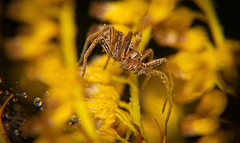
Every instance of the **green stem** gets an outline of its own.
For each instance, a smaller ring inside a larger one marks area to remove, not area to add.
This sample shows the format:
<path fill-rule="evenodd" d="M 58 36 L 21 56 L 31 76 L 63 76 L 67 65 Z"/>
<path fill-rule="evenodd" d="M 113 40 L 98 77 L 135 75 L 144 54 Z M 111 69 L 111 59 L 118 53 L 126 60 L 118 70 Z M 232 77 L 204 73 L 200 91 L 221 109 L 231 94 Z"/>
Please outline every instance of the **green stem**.
<path fill-rule="evenodd" d="M 76 27 L 74 23 L 74 12 L 75 8 L 74 5 L 75 5 L 73 1 L 66 1 L 66 2 L 63 6 L 61 11 L 60 12 L 60 18 L 59 16 L 60 24 L 60 41 L 62 42 L 61 44 L 63 56 L 65 63 L 68 67 L 71 67 L 76 66 L 77 61 L 76 52 L 75 40 L 76 36 Z"/>
<path fill-rule="evenodd" d="M 224 37 L 221 26 L 216 14 L 213 4 L 211 0 L 194 0 L 194 2 L 198 5 L 205 15 L 206 15 L 208 24 L 213 37 L 214 43 L 215 43 L 217 47 L 221 47 L 221 45 L 222 45 L 224 41 Z"/>

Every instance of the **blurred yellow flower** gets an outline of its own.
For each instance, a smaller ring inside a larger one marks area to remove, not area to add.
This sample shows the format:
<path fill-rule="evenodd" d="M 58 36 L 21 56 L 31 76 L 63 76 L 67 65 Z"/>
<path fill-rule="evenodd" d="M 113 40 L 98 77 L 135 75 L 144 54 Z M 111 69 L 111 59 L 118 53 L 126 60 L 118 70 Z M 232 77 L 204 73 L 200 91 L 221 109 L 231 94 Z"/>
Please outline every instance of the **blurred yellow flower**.
<path fill-rule="evenodd" d="M 169 58 L 168 70 L 173 72 L 175 76 L 179 77 L 179 78 L 184 80 L 182 85 L 178 92 L 176 94 L 175 100 L 178 102 L 188 102 L 203 94 L 204 92 L 212 90 L 214 86 L 216 83 L 217 78 L 216 74 L 217 70 L 217 66 L 216 62 L 215 53 L 212 51 L 202 51 L 198 52 L 192 51 L 194 52 L 188 51 L 181 51 L 183 52 L 179 52 L 175 55 Z"/>
<path fill-rule="evenodd" d="M 166 47 L 174 49 L 175 53 L 167 57 L 167 61 L 163 68 L 164 76 L 150 78 L 151 75 L 138 76 L 127 70 L 119 68 L 121 63 L 110 59 L 106 69 L 103 68 L 109 58 L 107 54 L 96 56 L 89 61 L 84 77 L 80 77 L 82 70 L 77 64 L 75 15 L 75 0 L 19 0 L 11 3 L 7 13 L 8 17 L 22 23 L 19 27 L 15 37 L 6 39 L 4 47 L 7 57 L 14 61 L 24 61 L 24 74 L 21 80 L 25 82 L 32 81 L 39 81 L 47 85 L 47 93 L 42 96 L 41 111 L 38 115 L 26 119 L 19 132 L 26 137 L 33 137 L 35 142 L 127 142 L 184 142 L 180 135 L 184 137 L 199 137 L 198 142 L 228 142 L 228 138 L 221 126 L 222 121 L 220 117 L 227 105 L 227 94 L 235 95 L 234 88 L 238 88 L 237 81 L 239 77 L 236 67 L 239 63 L 240 42 L 225 38 L 213 7 L 211 0 L 193 0 L 190 2 L 201 10 L 194 10 L 178 0 L 140 0 L 96 1 L 91 3 L 89 15 L 103 22 L 108 23 L 125 35 L 130 31 L 134 33 L 131 45 L 135 44 L 138 33 L 142 33 L 142 39 L 137 50 L 143 53 L 152 37 L 156 44 L 154 48 Z M 14 95 L 11 94 L 1 108 L 1 115 Z M 0 135 L 0 142 L 8 141 L 6 135 Z M 185 109 L 185 104 L 195 108 Z M 5 126 L 1 125 L 0 129 L 4 131 Z M 193 23 L 197 20 L 204 24 Z M 92 26 L 91 33 L 96 27 Z M 0 89 L 0 94 L 4 93 Z M 169 110 L 164 112 L 165 108 Z M 168 128 L 168 137 L 166 135 Z M 189 104 L 194 101 L 193 105 Z M 0 77 L 0 85 L 2 81 Z"/>
<path fill-rule="evenodd" d="M 146 13 L 148 7 L 148 3 L 146 1 L 140 0 L 126 0 L 122 1 L 113 1 L 105 3 L 101 2 L 96 2 L 92 3 L 90 11 L 90 15 L 104 21 L 112 23 L 117 24 L 131 25 L 139 23 L 139 22 L 144 14 Z M 137 5 L 136 3 L 137 1 Z"/>
<path fill-rule="evenodd" d="M 216 118 L 204 117 L 200 117 L 199 115 L 195 114 L 190 114 L 186 116 L 182 119 L 182 120 L 180 124 L 180 129 L 183 136 L 201 136 L 215 132 L 218 128 L 219 127 L 219 123 L 217 119 Z"/>
<path fill-rule="evenodd" d="M 225 93 L 221 91 L 217 90 L 214 90 L 210 92 L 203 95 L 204 96 L 200 99 L 200 103 L 197 106 L 195 110 L 196 113 L 202 116 L 205 116 L 216 117 L 220 116 L 225 109 L 227 105 L 227 97 Z"/>

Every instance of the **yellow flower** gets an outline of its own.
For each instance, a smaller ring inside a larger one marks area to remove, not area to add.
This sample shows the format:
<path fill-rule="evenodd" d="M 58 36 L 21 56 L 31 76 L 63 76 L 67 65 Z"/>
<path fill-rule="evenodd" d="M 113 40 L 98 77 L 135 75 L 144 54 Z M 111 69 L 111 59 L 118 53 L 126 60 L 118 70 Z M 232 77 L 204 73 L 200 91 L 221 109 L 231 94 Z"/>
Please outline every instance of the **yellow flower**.
<path fill-rule="evenodd" d="M 139 23 L 139 22 L 143 16 L 146 12 L 148 7 L 148 3 L 146 1 L 140 0 L 124 0 L 122 1 L 113 1 L 105 3 L 99 2 L 92 3 L 90 11 L 90 15 L 104 21 L 112 23 L 117 24 L 131 25 Z"/>
<path fill-rule="evenodd" d="M 212 134 L 214 134 L 218 132 L 219 131 L 217 131 L 220 125 L 220 121 L 218 117 L 224 110 L 227 104 L 227 98 L 225 93 L 221 91 L 217 90 L 215 90 L 208 93 L 204 94 L 196 108 L 194 113 L 186 115 L 180 122 L 180 129 L 183 136 L 200 136 L 207 135 L 200 140 L 204 140 L 210 137 L 211 139 Z"/>
<path fill-rule="evenodd" d="M 8 13 L 9 17 L 22 23 L 16 37 L 6 40 L 6 53 L 8 58 L 18 61 L 24 61 L 24 74 L 22 78 L 22 82 L 40 81 L 48 86 L 48 94 L 43 96 L 42 112 L 38 115 L 27 119 L 20 131 L 27 137 L 36 137 L 35 142 L 135 142 L 174 142 L 176 138 L 180 142 L 184 142 L 179 137 L 179 133 L 186 137 L 193 136 L 202 136 L 197 142 L 221 142 L 220 138 L 227 142 L 224 131 L 219 129 L 221 123 L 219 117 L 227 107 L 227 93 L 234 94 L 234 86 L 238 89 L 237 81 L 239 77 L 236 67 L 239 61 L 240 45 L 238 41 L 227 39 L 224 36 L 210 0 L 192 0 L 201 11 L 196 11 L 185 6 L 177 0 L 129 0 L 98 2 L 92 2 L 90 10 L 90 15 L 103 22 L 107 22 L 125 35 L 130 31 L 134 32 L 132 42 L 135 43 L 137 33 L 142 32 L 142 40 L 137 50 L 143 53 L 152 37 L 158 46 L 173 48 L 176 52 L 167 58 L 165 71 L 170 79 L 163 77 L 138 76 L 127 70 L 119 68 L 121 63 L 110 58 L 107 68 L 103 68 L 108 58 L 108 54 L 97 56 L 88 63 L 84 77 L 80 77 L 83 68 L 77 66 L 77 60 L 75 42 L 77 32 L 74 22 L 75 1 L 71 0 L 20 0 L 11 4 Z M 173 105 L 173 100 L 180 105 L 191 102 L 197 98 L 196 107 L 191 109 L 191 113 L 181 116 L 184 112 L 184 107 L 177 105 Z M 202 25 L 194 25 L 195 19 L 207 24 L 208 29 Z M 10 96 L 1 108 L 2 112 L 12 96 Z M 0 136 L 0 142 L 7 141 L 4 136 Z M 168 119 L 170 124 L 167 129 Z M 168 136 L 165 135 L 168 128 Z M 162 110 L 168 108 L 167 112 Z M 29 99 L 34 98 L 29 95 Z M 160 48 L 156 46 L 151 48 Z"/>
<path fill-rule="evenodd" d="M 168 67 L 169 71 L 173 72 L 175 76 L 180 77 L 178 78 L 183 79 L 183 81 L 179 81 L 180 83 L 176 85 L 176 87 L 180 86 L 179 88 L 179 92 L 177 92 L 175 96 L 175 100 L 178 102 L 188 102 L 203 94 L 204 92 L 212 90 L 214 86 L 216 83 L 217 78 L 216 74 L 217 70 L 217 66 L 216 62 L 215 53 L 212 51 L 192 51 L 194 52 L 188 51 L 181 51 L 183 52 L 179 52 L 175 55 L 169 58 Z"/>
<path fill-rule="evenodd" d="M 95 58 L 91 62 L 87 67 L 86 74 L 83 76 L 86 81 L 87 87 L 85 88 L 87 96 L 86 101 L 87 99 L 87 104 L 91 114 L 93 114 L 96 127 L 98 132 L 96 133 L 103 139 L 112 142 L 119 140 L 123 142 L 127 142 L 129 137 L 128 132 L 131 131 L 141 136 L 141 132 L 137 129 L 140 128 L 135 126 L 140 124 L 134 120 L 140 119 L 140 116 L 136 116 L 135 109 L 137 105 L 131 107 L 132 102 L 128 103 L 120 100 L 120 96 L 124 96 L 123 94 L 123 90 L 125 86 L 124 84 L 128 84 L 125 76 L 121 77 L 120 75 L 123 70 L 119 68 L 120 64 L 111 59 L 108 64 L 107 69 L 104 70 L 103 68 L 107 59 L 107 55 L 103 55 Z M 119 108 L 120 107 L 124 108 L 127 112 Z M 125 139 L 120 136 L 126 136 Z M 115 128 L 116 125 L 119 128 Z M 141 131 L 143 129 L 140 127 Z"/>
<path fill-rule="evenodd" d="M 80 80 L 76 63 L 75 34 L 74 15 L 74 1 L 38 1 L 21 0 L 16 3 L 20 11 L 12 15 L 14 19 L 21 21 L 28 25 L 27 29 L 31 29 L 30 34 L 26 35 L 20 35 L 18 41 L 13 40 L 12 46 L 7 47 L 8 54 L 14 59 L 19 59 L 28 61 L 28 63 L 25 67 L 25 81 L 38 80 L 44 83 L 49 87 L 48 91 L 49 95 L 45 96 L 43 100 L 44 112 L 37 118 L 30 119 L 26 122 L 26 126 L 23 130 L 24 134 L 31 136 L 31 132 L 35 132 L 34 136 L 39 136 L 36 140 L 38 142 L 59 142 L 58 138 L 68 138 L 69 141 L 74 139 L 76 135 L 81 136 L 80 141 L 96 141 L 97 139 L 95 128 L 88 111 L 86 103 L 83 83 Z M 81 119 L 81 125 L 79 122 L 82 131 L 76 131 L 76 134 L 72 135 L 64 134 L 60 132 L 66 125 L 66 124 L 71 118 L 72 114 L 76 114 L 79 119 Z M 59 39 L 59 42 L 53 42 L 53 39 Z"/>
<path fill-rule="evenodd" d="M 206 92 L 210 91 L 217 85 L 223 90 L 229 93 L 234 94 L 232 88 L 225 84 L 221 76 L 219 71 L 234 71 L 233 73 L 228 72 L 228 76 L 231 80 L 232 85 L 234 85 L 234 77 L 238 77 L 233 60 L 233 51 L 237 52 L 240 48 L 237 42 L 230 41 L 223 38 L 221 31 L 217 28 L 219 25 L 214 14 L 212 9 L 205 3 L 209 2 L 200 2 L 196 1 L 199 7 L 203 9 L 205 13 L 201 14 L 197 12 L 193 13 L 189 10 L 182 8 L 178 8 L 164 21 L 160 23 L 152 29 L 154 30 L 153 35 L 156 41 L 159 45 L 168 46 L 172 48 L 176 48 L 180 50 L 174 55 L 170 56 L 167 66 L 167 70 L 173 74 L 180 79 L 177 87 L 178 91 L 175 98 L 177 102 L 185 103 L 191 101 L 196 98 L 200 96 Z M 191 23 L 197 18 L 209 24 L 216 43 L 212 43 L 205 29 L 199 26 L 190 27 Z M 178 18 L 178 13 L 182 13 L 182 17 Z M 178 26 L 171 23 L 180 23 Z M 188 19 L 184 21 L 184 15 Z M 211 25 L 215 25 L 214 27 Z"/>
<path fill-rule="evenodd" d="M 90 11 L 90 15 L 99 19 L 99 20 L 111 23 L 118 29 L 118 27 L 128 27 L 128 29 L 134 33 L 141 31 L 142 33 L 142 42 L 141 42 L 139 47 L 139 51 L 143 52 L 151 37 L 151 32 L 152 26 L 153 26 L 163 20 L 169 15 L 176 5 L 178 1 L 179 0 L 154 0 L 150 1 L 140 0 L 122 0 L 122 1 L 100 2 L 96 2 L 92 3 Z M 123 32 L 124 34 L 124 29 Z M 135 40 L 134 38 L 133 41 Z"/>
<path fill-rule="evenodd" d="M 200 101 L 195 110 L 196 113 L 202 116 L 204 116 L 217 117 L 221 115 L 225 109 L 227 105 L 227 97 L 225 93 L 221 91 L 217 90 L 214 90 L 210 92 L 203 95 L 203 96 L 200 100 Z"/>
<path fill-rule="evenodd" d="M 132 26 L 143 27 L 153 25 L 161 21 L 167 17 L 169 13 L 173 10 L 178 0 L 153 0 L 148 2 L 143 0 L 125 0 L 121 1 L 103 3 L 99 2 L 92 3 L 92 5 L 90 11 L 90 15 L 104 21 L 116 24 L 130 25 Z"/>
<path fill-rule="evenodd" d="M 202 117 L 196 114 L 190 114 L 186 116 L 185 116 L 180 123 L 180 129 L 183 136 L 201 136 L 215 132 L 218 128 L 219 127 L 219 123 L 217 119 L 216 118 L 206 117 Z"/>

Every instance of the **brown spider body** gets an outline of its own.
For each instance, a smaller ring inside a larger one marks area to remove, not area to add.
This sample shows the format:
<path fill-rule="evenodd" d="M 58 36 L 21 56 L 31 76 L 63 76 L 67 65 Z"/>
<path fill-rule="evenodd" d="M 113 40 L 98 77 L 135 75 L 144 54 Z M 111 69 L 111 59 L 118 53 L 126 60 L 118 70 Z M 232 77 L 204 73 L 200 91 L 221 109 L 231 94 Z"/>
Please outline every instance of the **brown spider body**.
<path fill-rule="evenodd" d="M 153 57 L 153 53 L 152 49 L 147 49 L 142 55 L 137 49 L 138 46 L 141 41 L 141 34 L 139 31 L 136 36 L 137 38 L 135 45 L 132 41 L 133 32 L 130 32 L 125 36 L 122 32 L 118 31 L 112 26 L 110 26 L 104 25 L 102 29 L 99 31 L 93 34 L 88 37 L 84 46 L 79 63 L 80 65 L 83 61 L 83 68 L 82 77 L 84 74 L 86 69 L 87 59 L 90 54 L 97 44 L 100 44 L 109 56 L 108 60 L 109 60 L 110 57 L 116 61 L 122 62 L 120 68 L 124 68 L 129 70 L 132 71 L 137 71 L 137 74 L 155 74 L 159 75 L 160 74 L 162 75 L 163 73 L 159 71 L 151 70 L 149 69 L 151 68 L 159 65 L 166 61 L 166 58 L 162 58 L 150 61 L 146 63 L 141 62 L 147 57 L 150 59 L 154 58 Z M 105 67 L 103 68 L 106 68 L 108 61 L 107 61 Z M 91 45 L 88 47 L 89 43 Z"/>

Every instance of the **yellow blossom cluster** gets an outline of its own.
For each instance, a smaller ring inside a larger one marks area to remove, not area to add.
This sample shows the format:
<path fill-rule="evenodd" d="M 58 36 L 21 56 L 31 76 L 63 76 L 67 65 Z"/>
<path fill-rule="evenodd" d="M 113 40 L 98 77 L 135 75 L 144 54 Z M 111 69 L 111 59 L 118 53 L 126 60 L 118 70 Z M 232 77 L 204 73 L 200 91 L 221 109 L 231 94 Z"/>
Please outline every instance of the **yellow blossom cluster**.
<path fill-rule="evenodd" d="M 192 0 L 191 2 L 201 10 L 196 10 L 180 4 L 178 0 L 154 0 L 146 1 L 123 0 L 121 1 L 99 2 L 92 3 L 90 11 L 90 15 L 102 21 L 113 24 L 116 28 L 122 31 L 126 27 L 135 32 L 141 30 L 143 34 L 142 42 L 139 47 L 139 51 L 143 52 L 152 37 L 159 47 L 168 47 L 177 50 L 176 54 L 169 56 L 168 61 L 165 67 L 166 72 L 173 74 L 175 78 L 174 97 L 174 101 L 179 105 L 184 105 L 195 101 L 200 100 L 194 112 L 183 117 L 180 123 L 180 130 L 183 136 L 206 136 L 198 141 L 212 141 L 223 132 L 218 130 L 221 123 L 218 118 L 224 110 L 227 104 L 226 94 L 235 95 L 234 87 L 237 83 L 238 76 L 236 67 L 237 61 L 233 61 L 240 49 L 239 42 L 225 38 L 215 12 L 211 0 Z M 155 109 L 150 109 L 149 106 L 153 106 L 155 99 L 141 106 L 150 112 Z M 150 88 L 147 92 L 149 99 L 152 95 L 155 98 Z M 205 24 L 209 27 L 199 24 L 193 24 L 197 20 Z M 217 138 L 217 142 L 226 141 L 226 138 Z M 151 115 L 158 116 L 154 114 L 161 114 L 156 111 Z M 162 88 L 159 92 L 165 91 Z M 149 140 L 152 140 L 150 135 Z"/>
<path fill-rule="evenodd" d="M 105 64 L 108 59 L 108 55 L 99 55 L 89 60 L 84 78 L 80 76 L 83 70 L 81 66 L 77 66 L 76 37 L 77 26 L 74 21 L 76 0 L 17 0 L 9 5 L 7 12 L 9 17 L 19 22 L 23 23 L 19 28 L 17 35 L 13 38 L 5 39 L 4 49 L 8 58 L 14 61 L 24 61 L 24 74 L 22 78 L 22 82 L 39 81 L 48 86 L 48 95 L 43 96 L 44 111 L 37 115 L 26 119 L 20 131 L 24 138 L 34 138 L 34 142 L 44 143 L 57 142 L 133 142 L 184 142 L 183 137 L 200 137 L 195 141 L 200 143 L 207 142 L 228 142 L 228 137 L 224 135 L 224 130 L 220 129 L 221 121 L 219 117 L 227 107 L 227 95 L 235 95 L 234 86 L 238 78 L 235 57 L 240 50 L 240 45 L 238 41 L 225 38 L 215 12 L 211 0 L 190 0 L 200 10 L 193 9 L 183 4 L 178 0 L 130 0 L 108 1 L 93 1 L 90 6 L 89 15 L 114 27 L 125 35 L 131 30 L 133 34 L 132 45 L 138 40 L 134 33 L 142 32 L 142 39 L 137 51 L 144 52 L 152 38 L 155 43 L 154 49 L 165 48 L 173 48 L 176 52 L 167 57 L 167 62 L 160 68 L 156 66 L 156 70 L 164 71 L 167 76 L 139 76 L 128 70 L 120 69 L 120 62 L 110 59 L 105 70 Z M 1 129 L 0 142 L 7 142 L 11 139 L 6 135 L 1 121 L 0 131 Z M 1 115 L 7 103 L 14 95 L 13 93 L 1 107 Z M 191 106 L 192 111 L 186 112 L 185 106 Z M 197 20 L 205 24 L 193 24 Z"/>

